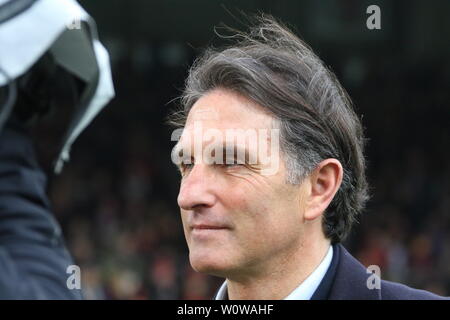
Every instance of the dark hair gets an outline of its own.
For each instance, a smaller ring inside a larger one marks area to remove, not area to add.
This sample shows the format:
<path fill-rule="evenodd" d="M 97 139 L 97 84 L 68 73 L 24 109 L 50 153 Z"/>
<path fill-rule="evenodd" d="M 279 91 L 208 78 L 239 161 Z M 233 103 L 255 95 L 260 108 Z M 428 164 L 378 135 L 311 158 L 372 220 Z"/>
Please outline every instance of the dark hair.
<path fill-rule="evenodd" d="M 280 129 L 281 145 L 287 168 L 287 183 L 299 184 L 325 158 L 334 158 L 339 160 L 343 167 L 343 181 L 334 198 L 325 212 L 323 220 L 324 235 L 334 243 L 344 240 L 368 198 L 363 151 L 364 142 L 362 125 L 353 110 L 350 99 L 332 72 L 328 70 L 307 44 L 296 36 L 286 27 L 270 16 L 262 15 L 256 18 L 258 22 L 248 33 L 236 32 L 233 38 L 235 43 L 221 50 L 208 49 L 195 61 L 189 72 L 181 99 L 183 109 L 170 117 L 171 123 L 183 127 L 189 110 L 199 98 L 215 88 L 222 88 L 234 91 L 254 101 L 269 111 L 279 123 Z"/>

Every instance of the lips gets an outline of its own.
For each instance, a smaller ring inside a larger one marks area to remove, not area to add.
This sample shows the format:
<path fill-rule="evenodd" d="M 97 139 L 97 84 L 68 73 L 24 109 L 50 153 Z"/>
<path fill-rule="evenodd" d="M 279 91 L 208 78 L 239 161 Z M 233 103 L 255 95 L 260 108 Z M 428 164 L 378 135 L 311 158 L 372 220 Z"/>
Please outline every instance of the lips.
<path fill-rule="evenodd" d="M 191 229 L 194 230 L 216 230 L 229 229 L 225 226 L 216 225 L 200 224 L 194 224 L 196 225 L 192 225 Z"/>
<path fill-rule="evenodd" d="M 229 228 L 223 225 L 211 224 L 195 224 L 191 226 L 190 234 L 192 242 L 193 241 L 201 243 L 205 241 L 207 243 L 216 239 L 220 238 L 230 230 Z"/>

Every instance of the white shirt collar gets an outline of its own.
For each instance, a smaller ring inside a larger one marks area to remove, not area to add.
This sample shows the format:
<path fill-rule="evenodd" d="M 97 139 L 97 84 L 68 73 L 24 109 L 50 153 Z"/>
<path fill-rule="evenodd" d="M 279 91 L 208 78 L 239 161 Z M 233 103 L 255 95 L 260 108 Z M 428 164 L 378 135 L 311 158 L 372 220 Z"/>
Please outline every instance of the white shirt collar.
<path fill-rule="evenodd" d="M 320 284 L 326 273 L 331 263 L 333 255 L 333 249 L 330 244 L 327 254 L 317 268 L 293 291 L 283 300 L 310 300 L 312 296 Z M 226 296 L 227 288 L 226 281 L 224 281 L 219 290 L 214 300 L 223 300 Z"/>

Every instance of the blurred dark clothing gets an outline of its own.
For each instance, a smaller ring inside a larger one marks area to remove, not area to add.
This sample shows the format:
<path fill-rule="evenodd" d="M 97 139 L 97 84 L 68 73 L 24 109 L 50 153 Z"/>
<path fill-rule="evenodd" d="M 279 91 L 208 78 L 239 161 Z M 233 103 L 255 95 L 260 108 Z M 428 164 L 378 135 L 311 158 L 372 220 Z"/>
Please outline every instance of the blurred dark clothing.
<path fill-rule="evenodd" d="M 52 215 L 46 192 L 46 177 L 38 165 L 31 140 L 27 133 L 26 129 L 22 127 L 20 122 L 11 119 L 0 133 L 0 280 L 0 299 L 81 299 L 81 290 L 68 288 L 67 281 L 71 274 L 66 273 L 68 266 L 74 264 L 65 246 L 60 227 Z"/>

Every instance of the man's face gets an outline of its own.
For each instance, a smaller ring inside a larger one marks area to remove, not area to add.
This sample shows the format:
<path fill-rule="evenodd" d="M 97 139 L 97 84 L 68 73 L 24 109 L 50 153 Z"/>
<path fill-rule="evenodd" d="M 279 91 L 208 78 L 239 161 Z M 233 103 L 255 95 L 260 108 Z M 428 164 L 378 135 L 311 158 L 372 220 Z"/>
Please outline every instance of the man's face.
<path fill-rule="evenodd" d="M 255 132 L 267 131 L 269 135 L 258 135 L 256 144 L 247 139 L 245 143 L 235 141 L 234 148 L 247 151 L 246 164 L 223 164 L 205 160 L 198 151 L 192 151 L 192 164 L 181 165 L 182 177 L 178 198 L 185 235 L 189 249 L 191 266 L 198 271 L 225 277 L 239 276 L 243 277 L 265 272 L 271 272 L 289 258 L 290 254 L 301 246 L 304 204 L 303 187 L 286 184 L 286 169 L 281 153 L 271 147 L 274 143 L 278 143 L 270 133 L 276 127 L 273 117 L 264 111 L 262 107 L 244 97 L 226 90 L 216 89 L 205 95 L 196 102 L 189 113 L 187 121 L 177 148 L 184 151 L 200 146 L 207 149 L 213 135 L 204 134 L 211 131 L 226 137 L 230 129 L 242 129 L 247 132 Z M 270 163 L 261 161 L 259 154 L 256 161 L 247 161 L 263 149 L 271 155 Z M 275 161 L 277 170 L 264 171 L 269 166 L 273 166 Z M 228 150 L 224 150 L 224 158 L 229 163 Z M 203 134 L 195 134 L 200 126 Z M 231 143 L 230 139 L 224 138 L 222 142 Z"/>

